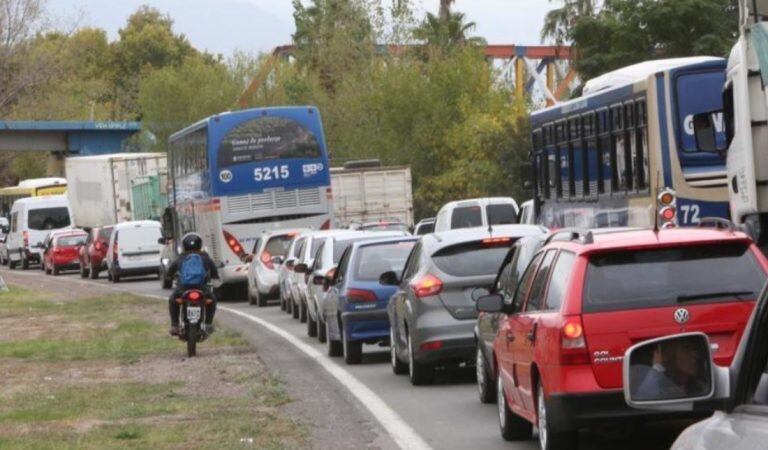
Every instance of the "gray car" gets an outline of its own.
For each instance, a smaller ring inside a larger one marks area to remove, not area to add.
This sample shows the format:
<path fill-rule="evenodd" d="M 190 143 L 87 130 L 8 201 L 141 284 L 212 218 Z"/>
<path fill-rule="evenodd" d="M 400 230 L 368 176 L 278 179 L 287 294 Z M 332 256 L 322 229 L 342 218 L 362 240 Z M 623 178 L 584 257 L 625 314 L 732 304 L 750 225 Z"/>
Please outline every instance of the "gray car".
<path fill-rule="evenodd" d="M 541 234 L 541 227 L 524 225 L 502 225 L 492 229 L 480 228 L 443 231 L 422 236 L 410 255 L 401 277 L 392 271 L 381 275 L 382 284 L 399 285 L 398 289 L 389 302 L 387 310 L 390 323 L 392 364 L 394 373 L 405 373 L 407 367 L 412 385 L 430 384 L 433 380 L 435 367 L 474 363 L 476 352 L 474 331 L 477 315 L 474 298 L 486 294 L 493 283 L 503 259 L 516 238 Z"/>

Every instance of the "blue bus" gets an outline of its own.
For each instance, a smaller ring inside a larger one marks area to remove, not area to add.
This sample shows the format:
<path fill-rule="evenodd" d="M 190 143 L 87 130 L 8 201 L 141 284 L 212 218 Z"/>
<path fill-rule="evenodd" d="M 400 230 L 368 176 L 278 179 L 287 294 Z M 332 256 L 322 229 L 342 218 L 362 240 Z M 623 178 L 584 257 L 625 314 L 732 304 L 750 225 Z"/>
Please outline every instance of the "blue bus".
<path fill-rule="evenodd" d="M 201 235 L 214 261 L 219 265 L 223 284 L 246 283 L 247 269 L 244 259 L 263 231 L 284 228 L 303 228 L 326 229 L 332 225 L 332 204 L 328 153 L 319 111 L 314 106 L 260 108 L 219 114 L 204 119 L 172 135 L 169 140 L 168 160 L 174 237 L 193 231 Z"/>
<path fill-rule="evenodd" d="M 722 109 L 721 89 L 725 79 L 725 59 L 709 57 L 697 57 L 650 61 L 614 71 L 586 83 L 583 96 L 531 114 L 534 193 L 539 223 L 550 228 L 571 227 L 593 228 L 621 226 L 647 227 L 671 225 L 695 225 L 705 217 L 729 217 L 729 211 L 725 159 L 721 154 L 700 151 L 697 146 L 692 123 L 694 114 Z M 726 141 L 721 116 L 718 122 L 718 140 Z"/>

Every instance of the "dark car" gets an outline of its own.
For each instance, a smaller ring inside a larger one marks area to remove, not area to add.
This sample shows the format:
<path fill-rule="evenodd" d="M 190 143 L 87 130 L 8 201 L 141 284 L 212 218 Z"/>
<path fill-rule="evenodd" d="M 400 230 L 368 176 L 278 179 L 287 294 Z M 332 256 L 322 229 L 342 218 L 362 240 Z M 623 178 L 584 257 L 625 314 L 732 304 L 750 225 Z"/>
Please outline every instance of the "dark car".
<path fill-rule="evenodd" d="M 341 332 L 341 339 L 344 359 L 347 364 L 357 364 L 362 361 L 362 344 L 388 344 L 390 329 L 386 309 L 389 300 L 396 290 L 395 286 L 381 285 L 379 278 L 382 273 L 392 271 L 400 274 L 407 258 L 418 238 L 412 237 L 400 237 L 381 240 L 354 242 L 343 252 L 323 303 L 323 317 L 334 318 Z"/>
<path fill-rule="evenodd" d="M 81 247 L 79 252 L 80 272 L 83 278 L 89 277 L 93 279 L 97 279 L 100 271 L 106 268 L 105 258 L 109 244 L 109 240 L 113 226 L 106 226 L 99 228 L 92 228 L 88 234 L 85 244 Z"/>
<path fill-rule="evenodd" d="M 496 363 L 493 357 L 493 348 L 500 321 L 504 318 L 502 313 L 489 313 L 479 312 L 474 335 L 477 341 L 476 364 L 476 376 L 480 401 L 484 403 L 493 403 L 496 399 L 496 381 L 497 370 Z M 502 294 L 506 298 L 512 298 L 518 283 L 528 265 L 538 251 L 544 245 L 546 238 L 545 229 L 542 228 L 542 235 L 525 237 L 516 241 L 505 257 L 490 293 Z"/>
<path fill-rule="evenodd" d="M 522 237 L 541 234 L 541 227 L 524 225 L 501 225 L 490 230 L 483 227 L 439 232 L 422 236 L 410 255 L 401 277 L 393 271 L 382 274 L 381 283 L 400 286 L 388 304 L 390 326 L 393 372 L 404 373 L 407 366 L 412 385 L 431 384 L 436 366 L 448 367 L 474 363 L 476 347 L 474 329 L 477 316 L 474 298 L 480 290 L 487 293 L 494 280 L 504 258 L 514 241 Z"/>

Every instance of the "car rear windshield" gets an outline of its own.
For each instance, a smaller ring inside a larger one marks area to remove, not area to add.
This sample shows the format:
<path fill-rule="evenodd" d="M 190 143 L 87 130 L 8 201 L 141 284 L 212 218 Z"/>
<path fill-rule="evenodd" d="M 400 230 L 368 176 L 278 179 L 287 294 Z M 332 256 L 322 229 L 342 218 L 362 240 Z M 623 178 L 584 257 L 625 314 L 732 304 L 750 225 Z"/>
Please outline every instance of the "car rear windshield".
<path fill-rule="evenodd" d="M 357 262 L 357 266 L 355 270 L 355 279 L 362 281 L 378 281 L 383 272 L 393 271 L 399 275 L 402 271 L 407 258 L 415 244 L 413 241 L 373 245 L 361 247 L 358 253 Z"/>
<path fill-rule="evenodd" d="M 84 235 L 77 235 L 75 236 L 62 236 L 58 238 L 56 242 L 58 246 L 62 247 L 69 246 L 76 246 L 85 244 L 86 236 Z"/>
<path fill-rule="evenodd" d="M 458 207 L 453 210 L 451 221 L 451 229 L 476 227 L 478 226 L 482 226 L 481 206 L 466 206 L 464 207 Z"/>
<path fill-rule="evenodd" d="M 513 242 L 513 240 L 488 243 L 480 241 L 465 243 L 444 248 L 434 253 L 432 259 L 437 267 L 442 271 L 450 275 L 460 277 L 488 275 L 497 274 L 501 264 Z"/>
<path fill-rule="evenodd" d="M 360 230 L 371 231 L 408 231 L 407 225 L 399 223 L 382 223 L 378 224 L 367 224 L 361 227 Z"/>
<path fill-rule="evenodd" d="M 50 208 L 29 209 L 28 218 L 28 228 L 32 230 L 47 230 L 64 228 L 70 225 L 70 219 L 69 212 L 67 207 L 54 207 Z"/>
<path fill-rule="evenodd" d="M 270 255 L 275 256 L 286 256 L 293 240 L 292 236 L 288 235 L 279 235 L 271 237 L 266 244 L 265 249 Z"/>
<path fill-rule="evenodd" d="M 596 312 L 671 306 L 701 302 L 721 302 L 735 299 L 755 299 L 767 278 L 748 246 L 741 244 L 715 244 L 647 250 L 624 251 L 592 255 L 589 260 L 584 293 L 583 312 Z"/>
<path fill-rule="evenodd" d="M 102 240 L 108 241 L 110 238 L 112 230 L 112 227 L 106 227 L 101 229 L 100 229 L 98 233 L 98 237 L 101 241 Z"/>
<path fill-rule="evenodd" d="M 432 233 L 434 230 L 434 222 L 428 222 L 430 223 L 425 223 L 419 226 L 415 233 L 418 235 L 422 235 Z"/>
<path fill-rule="evenodd" d="M 486 208 L 488 219 L 490 225 L 513 224 L 517 224 L 517 216 L 514 208 L 512 204 L 490 204 Z"/>
<path fill-rule="evenodd" d="M 158 244 L 158 240 L 161 236 L 161 231 L 159 227 L 137 227 L 135 228 L 127 228 L 119 231 L 118 238 L 120 246 L 150 246 Z"/>

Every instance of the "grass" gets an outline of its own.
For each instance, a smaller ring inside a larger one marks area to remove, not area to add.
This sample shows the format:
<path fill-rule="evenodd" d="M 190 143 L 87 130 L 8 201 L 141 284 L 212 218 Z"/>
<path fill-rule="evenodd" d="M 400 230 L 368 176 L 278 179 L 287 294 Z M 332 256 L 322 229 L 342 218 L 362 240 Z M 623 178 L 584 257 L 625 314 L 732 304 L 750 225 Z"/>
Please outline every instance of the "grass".
<path fill-rule="evenodd" d="M 12 287 L 10 292 L 0 294 L 0 365 L 9 367 L 11 393 L 0 393 L 0 448 L 29 449 L 70 449 L 177 448 L 212 449 L 263 448 L 268 449 L 301 448 L 305 446 L 306 430 L 281 414 L 279 407 L 290 401 L 279 380 L 266 373 L 253 351 L 237 333 L 221 329 L 201 345 L 202 357 L 186 360 L 184 343 L 167 336 L 167 308 L 163 302 L 127 295 L 62 300 L 51 294 Z"/>

